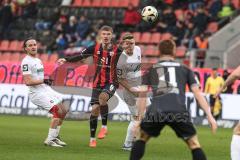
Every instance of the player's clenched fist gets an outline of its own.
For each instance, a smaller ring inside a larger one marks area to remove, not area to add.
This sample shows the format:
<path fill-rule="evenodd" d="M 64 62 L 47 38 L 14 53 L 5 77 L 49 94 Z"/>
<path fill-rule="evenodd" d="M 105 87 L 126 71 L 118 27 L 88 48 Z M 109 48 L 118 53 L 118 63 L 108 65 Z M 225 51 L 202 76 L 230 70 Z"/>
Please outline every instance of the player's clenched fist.
<path fill-rule="evenodd" d="M 66 61 L 66 59 L 65 58 L 61 58 L 56 62 L 60 65 L 61 65 L 65 63 Z"/>

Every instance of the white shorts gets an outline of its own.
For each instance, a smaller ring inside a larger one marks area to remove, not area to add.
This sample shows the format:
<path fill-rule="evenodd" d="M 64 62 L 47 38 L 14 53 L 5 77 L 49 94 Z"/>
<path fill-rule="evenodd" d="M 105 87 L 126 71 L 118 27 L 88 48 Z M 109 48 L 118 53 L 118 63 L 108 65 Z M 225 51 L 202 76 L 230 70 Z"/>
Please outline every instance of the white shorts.
<path fill-rule="evenodd" d="M 138 116 L 138 106 L 137 108 L 136 103 L 138 98 L 134 96 L 134 95 L 129 92 L 125 90 L 123 92 L 123 97 L 125 102 L 128 106 L 129 110 L 131 114 L 132 115 L 134 116 Z M 150 105 L 151 104 L 150 99 L 151 98 L 147 98 L 146 105 L 146 107 Z"/>
<path fill-rule="evenodd" d="M 32 103 L 43 109 L 50 111 L 52 107 L 62 102 L 63 99 L 61 94 L 53 90 L 51 87 L 47 86 L 46 87 L 45 91 L 41 91 L 33 93 L 30 93 L 29 96 Z"/>

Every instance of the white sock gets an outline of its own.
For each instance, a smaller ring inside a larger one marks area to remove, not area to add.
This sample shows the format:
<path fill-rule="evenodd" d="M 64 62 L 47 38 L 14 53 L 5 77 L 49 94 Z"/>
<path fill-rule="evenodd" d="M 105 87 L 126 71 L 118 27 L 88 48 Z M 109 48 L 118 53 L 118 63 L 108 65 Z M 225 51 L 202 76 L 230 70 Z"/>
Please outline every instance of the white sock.
<path fill-rule="evenodd" d="M 134 130 L 133 130 L 135 125 L 135 121 L 130 121 L 129 125 L 128 126 L 126 138 L 124 144 L 126 146 L 132 146 L 132 143 L 134 139 Z"/>
<path fill-rule="evenodd" d="M 55 139 L 57 134 L 55 133 L 57 133 L 57 129 L 49 128 L 48 137 L 47 138 L 48 140 L 52 140 Z"/>
<path fill-rule="evenodd" d="M 234 160 L 240 160 L 240 135 L 233 135 L 231 145 L 231 159 Z"/>
<path fill-rule="evenodd" d="M 58 136 L 61 128 L 61 126 L 57 126 L 56 131 L 56 138 Z"/>
<path fill-rule="evenodd" d="M 90 137 L 90 141 L 95 140 L 96 140 L 96 138 Z"/>
<path fill-rule="evenodd" d="M 107 126 L 106 125 L 102 125 L 101 129 L 102 128 L 108 129 L 107 128 Z"/>

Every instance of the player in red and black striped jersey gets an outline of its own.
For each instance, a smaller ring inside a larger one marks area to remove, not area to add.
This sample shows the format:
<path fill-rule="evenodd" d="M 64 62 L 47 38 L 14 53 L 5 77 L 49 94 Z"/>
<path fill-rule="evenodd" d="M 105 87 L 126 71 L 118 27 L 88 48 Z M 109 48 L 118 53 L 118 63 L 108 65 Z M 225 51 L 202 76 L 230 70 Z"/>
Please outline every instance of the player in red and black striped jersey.
<path fill-rule="evenodd" d="M 77 55 L 71 57 L 67 57 L 59 60 L 58 62 L 61 64 L 65 62 L 76 62 L 85 59 L 89 57 L 93 57 L 95 75 L 94 76 L 92 96 L 91 101 L 92 109 L 90 119 L 90 129 L 91 135 L 89 147 L 96 147 L 96 142 L 95 135 L 97 127 L 97 118 L 101 112 L 102 123 L 102 127 L 98 135 L 98 139 L 103 139 L 107 133 L 107 124 L 108 108 L 107 101 L 113 96 L 115 92 L 118 87 L 116 69 L 117 62 L 122 52 L 122 50 L 115 45 L 112 44 L 112 39 L 113 29 L 109 26 L 103 26 L 100 30 L 100 34 L 101 42 L 87 48 L 82 51 Z"/>

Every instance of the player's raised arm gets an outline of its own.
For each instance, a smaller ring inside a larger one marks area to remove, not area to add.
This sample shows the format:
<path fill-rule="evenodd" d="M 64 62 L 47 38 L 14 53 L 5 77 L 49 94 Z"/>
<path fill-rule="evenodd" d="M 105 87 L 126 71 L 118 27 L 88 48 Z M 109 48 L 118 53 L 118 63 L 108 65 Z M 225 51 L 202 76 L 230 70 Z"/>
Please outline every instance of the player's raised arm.
<path fill-rule="evenodd" d="M 91 46 L 83 50 L 78 54 L 73 56 L 69 56 L 64 58 L 60 58 L 58 61 L 58 64 L 61 65 L 65 63 L 66 62 L 77 62 L 87 58 L 88 57 L 93 56 L 94 50 L 95 49 L 94 46 Z"/>
<path fill-rule="evenodd" d="M 212 131 L 214 133 L 216 132 L 217 128 L 217 124 L 210 110 L 210 106 L 208 104 L 206 100 L 203 96 L 201 90 L 200 92 L 199 86 L 195 85 L 193 85 L 192 84 L 191 89 L 195 97 L 199 103 L 201 108 L 203 109 L 206 114 L 210 125 L 211 125 Z"/>
<path fill-rule="evenodd" d="M 240 66 L 238 66 L 228 77 L 224 84 L 223 85 L 218 91 L 215 96 L 217 96 L 225 89 L 230 85 L 236 80 L 240 78 Z"/>

